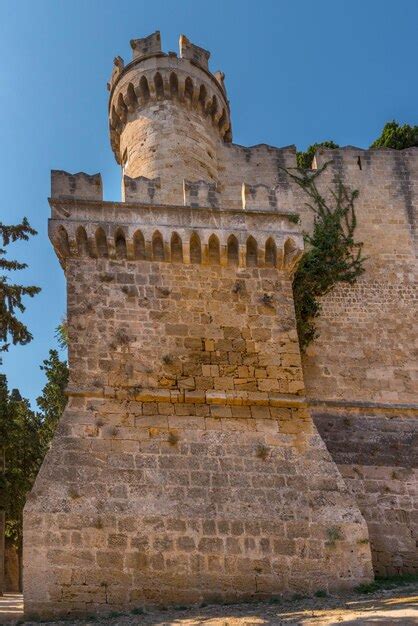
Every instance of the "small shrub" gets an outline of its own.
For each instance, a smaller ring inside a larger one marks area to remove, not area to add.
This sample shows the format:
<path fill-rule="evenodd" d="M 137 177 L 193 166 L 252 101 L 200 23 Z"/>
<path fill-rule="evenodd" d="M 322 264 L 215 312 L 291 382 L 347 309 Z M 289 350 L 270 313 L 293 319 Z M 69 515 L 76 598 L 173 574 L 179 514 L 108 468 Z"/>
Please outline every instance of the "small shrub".
<path fill-rule="evenodd" d="M 170 431 L 168 437 L 168 441 L 170 445 L 174 446 L 178 443 L 179 439 L 179 435 L 177 433 Z"/>
<path fill-rule="evenodd" d="M 299 601 L 305 599 L 306 596 L 303 595 L 298 593 L 295 593 L 291 598 L 292 601 Z"/>
<path fill-rule="evenodd" d="M 331 546 L 335 545 L 336 541 L 341 540 L 343 539 L 343 535 L 341 530 L 339 526 L 334 526 L 327 529 L 327 533 L 328 539 L 327 544 Z"/>
<path fill-rule="evenodd" d="M 173 359 L 171 355 L 169 354 L 167 354 L 162 357 L 163 364 L 169 365 L 173 363 Z"/>
<path fill-rule="evenodd" d="M 107 273 L 106 273 L 99 275 L 99 280 L 102 282 L 107 283 L 111 282 L 115 279 L 114 278 L 111 274 Z"/>
<path fill-rule="evenodd" d="M 320 589 L 321 590 L 317 590 L 314 595 L 319 598 L 323 598 L 327 597 L 328 594 L 327 594 L 326 590 Z"/>
<path fill-rule="evenodd" d="M 234 285 L 234 286 L 232 290 L 233 293 L 238 294 L 243 293 L 245 290 L 245 282 L 242 280 L 237 280 Z"/>
<path fill-rule="evenodd" d="M 257 457 L 263 460 L 266 460 L 268 456 L 269 452 L 269 451 L 268 447 L 264 444 L 260 443 L 257 447 L 256 454 Z"/>
<path fill-rule="evenodd" d="M 68 491 L 68 494 L 70 498 L 74 500 L 80 498 L 80 495 L 78 490 L 74 487 L 70 487 Z"/>
<path fill-rule="evenodd" d="M 261 299 L 262 303 L 266 306 L 271 307 L 273 307 L 273 304 L 274 296 L 266 293 L 264 293 Z"/>
<path fill-rule="evenodd" d="M 142 607 L 138 607 L 131 610 L 131 614 L 136 615 L 141 615 L 145 613 L 144 609 Z"/>

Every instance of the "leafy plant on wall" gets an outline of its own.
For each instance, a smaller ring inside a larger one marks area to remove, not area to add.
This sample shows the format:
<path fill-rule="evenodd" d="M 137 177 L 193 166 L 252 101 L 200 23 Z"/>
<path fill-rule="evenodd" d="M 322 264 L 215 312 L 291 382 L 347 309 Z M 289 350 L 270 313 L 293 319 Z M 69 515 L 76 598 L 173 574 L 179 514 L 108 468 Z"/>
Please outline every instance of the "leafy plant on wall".
<path fill-rule="evenodd" d="M 324 296 L 339 282 L 354 284 L 359 276 L 364 272 L 364 257 L 362 251 L 363 243 L 355 241 L 356 217 L 354 204 L 358 194 L 357 190 L 350 191 L 338 178 L 334 188 L 329 190 L 330 200 L 325 199 L 319 191 L 316 183 L 317 179 L 327 167 L 328 163 L 317 170 L 308 170 L 300 168 L 286 170 L 287 174 L 302 190 L 307 198 L 306 206 L 314 213 L 314 224 L 312 234 L 304 233 L 306 250 L 294 275 L 293 288 L 297 326 L 300 346 L 302 351 L 319 335 L 314 321 L 321 311 L 320 298 Z"/>

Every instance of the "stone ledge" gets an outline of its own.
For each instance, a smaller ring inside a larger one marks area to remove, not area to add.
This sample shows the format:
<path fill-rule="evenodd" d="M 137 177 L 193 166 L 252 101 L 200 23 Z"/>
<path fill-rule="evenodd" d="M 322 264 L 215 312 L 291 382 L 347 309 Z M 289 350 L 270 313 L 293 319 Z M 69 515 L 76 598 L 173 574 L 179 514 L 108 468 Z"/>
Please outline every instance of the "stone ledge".
<path fill-rule="evenodd" d="M 258 392 L 252 392 L 192 391 L 185 391 L 158 389 L 143 389 L 139 391 L 132 389 L 117 389 L 109 387 L 102 389 L 80 389 L 68 387 L 66 392 L 68 397 L 95 398 L 122 400 L 133 400 L 137 402 L 147 402 L 194 404 L 227 405 L 289 407 L 306 408 L 306 397 L 287 394 L 281 394 Z"/>
<path fill-rule="evenodd" d="M 323 399 L 307 398 L 306 401 L 310 407 L 329 407 L 347 409 L 355 409 L 366 410 L 370 409 L 382 411 L 389 411 L 387 410 L 399 411 L 418 412 L 418 404 L 408 403 L 384 403 L 360 401 L 349 401 L 333 399 Z"/>

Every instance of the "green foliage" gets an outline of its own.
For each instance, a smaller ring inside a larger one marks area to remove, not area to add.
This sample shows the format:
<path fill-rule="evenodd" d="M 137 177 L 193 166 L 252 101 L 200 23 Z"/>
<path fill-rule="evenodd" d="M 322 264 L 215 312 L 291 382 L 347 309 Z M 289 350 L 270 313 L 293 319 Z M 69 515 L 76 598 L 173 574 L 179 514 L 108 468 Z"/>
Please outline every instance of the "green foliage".
<path fill-rule="evenodd" d="M 40 288 L 35 286 L 23 286 L 18 284 L 10 283 L 8 277 L 3 273 L 25 269 L 27 264 L 5 258 L 6 252 L 6 247 L 11 243 L 21 240 L 27 241 L 31 235 L 36 235 L 37 233 L 29 224 L 25 217 L 19 225 L 6 225 L 0 222 L 0 237 L 2 241 L 2 247 L 0 250 L 0 351 L 7 351 L 10 344 L 8 340 L 10 336 L 13 343 L 23 345 L 28 343 L 33 339 L 32 335 L 26 326 L 16 317 L 16 311 L 25 312 L 25 307 L 22 302 L 22 297 L 27 296 L 32 297 L 40 292 Z"/>
<path fill-rule="evenodd" d="M 325 142 L 315 143 L 309 146 L 306 151 L 301 151 L 296 153 L 297 167 L 303 169 L 311 169 L 312 163 L 316 150 L 321 147 L 330 148 L 332 149 L 339 148 L 339 145 L 338 145 L 332 141 L 323 141 Z"/>
<path fill-rule="evenodd" d="M 380 136 L 371 144 L 370 148 L 381 148 L 383 147 L 397 149 L 399 150 L 415 146 L 418 147 L 418 126 L 413 126 L 406 124 L 400 126 L 394 119 L 393 121 L 386 123 Z"/>
<path fill-rule="evenodd" d="M 306 205 L 314 214 L 313 234 L 304 234 L 307 250 L 303 256 L 296 271 L 293 282 L 293 288 L 298 335 L 302 352 L 317 335 L 314 319 L 320 314 L 321 307 L 319 299 L 327 293 L 339 282 L 353 284 L 364 271 L 363 263 L 365 259 L 362 255 L 362 243 L 355 242 L 354 237 L 356 222 L 354 203 L 358 195 L 358 191 L 350 191 L 338 178 L 334 189 L 330 190 L 330 203 L 320 194 L 315 181 L 326 168 L 328 163 L 318 170 L 309 171 L 299 168 L 293 173 L 289 170 L 285 170 L 292 180 L 304 191 L 308 199 Z"/>
<path fill-rule="evenodd" d="M 0 375 L 0 440 L 2 444 L 0 451 L 3 462 L 0 468 L 0 509 L 4 509 L 6 514 L 6 534 L 21 552 L 22 541 L 22 516 L 26 495 L 30 491 L 51 441 L 54 431 L 67 400 L 64 392 L 68 379 L 68 370 L 66 362 L 60 360 L 56 350 L 50 350 L 49 355 L 41 367 L 45 372 L 47 381 L 37 402 L 40 411 L 32 411 L 28 400 L 22 398 L 17 390 L 9 391 L 5 375 Z"/>
<path fill-rule="evenodd" d="M 9 391 L 5 375 L 0 375 L 0 439 L 2 443 L 2 451 L 4 471 L 0 472 L 0 508 L 4 510 L 6 515 L 6 534 L 19 549 L 21 547 L 22 537 L 22 513 L 26 495 L 32 485 L 43 457 L 43 447 L 40 436 L 41 426 L 40 416 L 30 409 L 29 402 L 21 397 L 17 390 Z"/>
<path fill-rule="evenodd" d="M 68 322 L 66 318 L 63 318 L 60 324 L 56 328 L 55 337 L 61 350 L 66 350 L 68 347 L 69 340 L 68 337 Z"/>
<path fill-rule="evenodd" d="M 44 360 L 42 365 L 40 366 L 46 375 L 47 381 L 42 391 L 42 395 L 37 398 L 37 404 L 41 412 L 42 420 L 42 432 L 45 443 L 48 445 L 52 437 L 61 415 L 67 403 L 67 398 L 65 394 L 65 390 L 67 386 L 69 373 L 67 363 L 60 359 L 57 350 L 50 350 L 48 359 Z"/>

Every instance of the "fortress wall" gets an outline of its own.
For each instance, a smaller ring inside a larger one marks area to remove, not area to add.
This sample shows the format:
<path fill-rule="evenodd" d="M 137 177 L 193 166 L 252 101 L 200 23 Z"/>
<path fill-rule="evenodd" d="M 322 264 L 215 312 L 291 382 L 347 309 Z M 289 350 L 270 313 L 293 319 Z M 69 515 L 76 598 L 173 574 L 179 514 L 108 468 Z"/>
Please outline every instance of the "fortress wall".
<path fill-rule="evenodd" d="M 289 274 L 273 268 L 247 268 L 66 257 L 70 343 L 70 400 L 25 509 L 25 603 L 27 615 L 81 615 L 142 606 L 240 600 L 324 589 L 348 588 L 369 580 L 372 572 L 366 525 L 315 428 L 302 397 L 303 385 Z M 263 297 L 276 292 L 272 301 Z"/>
<path fill-rule="evenodd" d="M 315 406 L 313 410 L 314 420 L 348 487 L 355 497 L 368 525 L 375 574 L 382 576 L 416 573 L 418 569 L 417 543 L 418 539 L 418 508 L 417 485 L 418 480 L 417 457 L 417 442 L 418 418 L 415 411 L 403 409 L 352 407 L 333 407 Z"/>
<path fill-rule="evenodd" d="M 356 206 L 357 222 L 356 239 L 364 242 L 365 272 L 354 286 L 340 284 L 323 298 L 321 315 L 316 322 L 320 337 L 309 347 L 304 360 L 304 370 L 308 396 L 315 399 L 375 402 L 412 403 L 417 400 L 416 356 L 415 348 L 417 315 L 416 261 L 413 236 L 415 225 L 413 212 L 418 204 L 418 150 L 413 149 L 401 152 L 383 150 L 364 152 L 352 149 L 337 151 L 325 151 L 320 155 L 319 164 L 333 156 L 334 166 L 324 173 L 321 182 L 323 189 L 330 184 L 335 173 L 341 174 L 345 184 L 360 191 Z M 362 162 L 362 171 L 356 164 L 358 152 Z"/>
<path fill-rule="evenodd" d="M 242 209 L 242 186 L 244 182 L 253 185 L 264 185 L 269 188 L 277 190 L 278 201 L 277 206 L 278 210 L 287 211 L 294 211 L 298 204 L 295 198 L 299 197 L 298 189 L 293 186 L 282 168 L 296 167 L 296 151 L 294 146 L 278 148 L 263 144 L 250 147 L 245 147 L 235 144 L 219 144 L 219 183 L 222 196 L 222 206 L 238 209 Z"/>
<path fill-rule="evenodd" d="M 364 242 L 365 272 L 354 286 L 340 285 L 322 299 L 323 310 L 316 323 L 320 335 L 303 356 L 303 365 L 307 396 L 311 399 L 314 420 L 326 444 L 368 522 L 375 572 L 381 575 L 415 572 L 418 566 L 417 538 L 418 502 L 416 493 L 418 448 L 416 433 L 418 392 L 416 339 L 418 302 L 416 279 L 416 210 L 418 203 L 418 149 L 400 151 L 343 149 L 323 152 L 317 157 L 318 165 L 333 158 L 333 166 L 321 176 L 321 189 L 330 184 L 335 174 L 340 174 L 345 184 L 360 192 L 356 205 L 358 224 L 355 238 Z"/>

